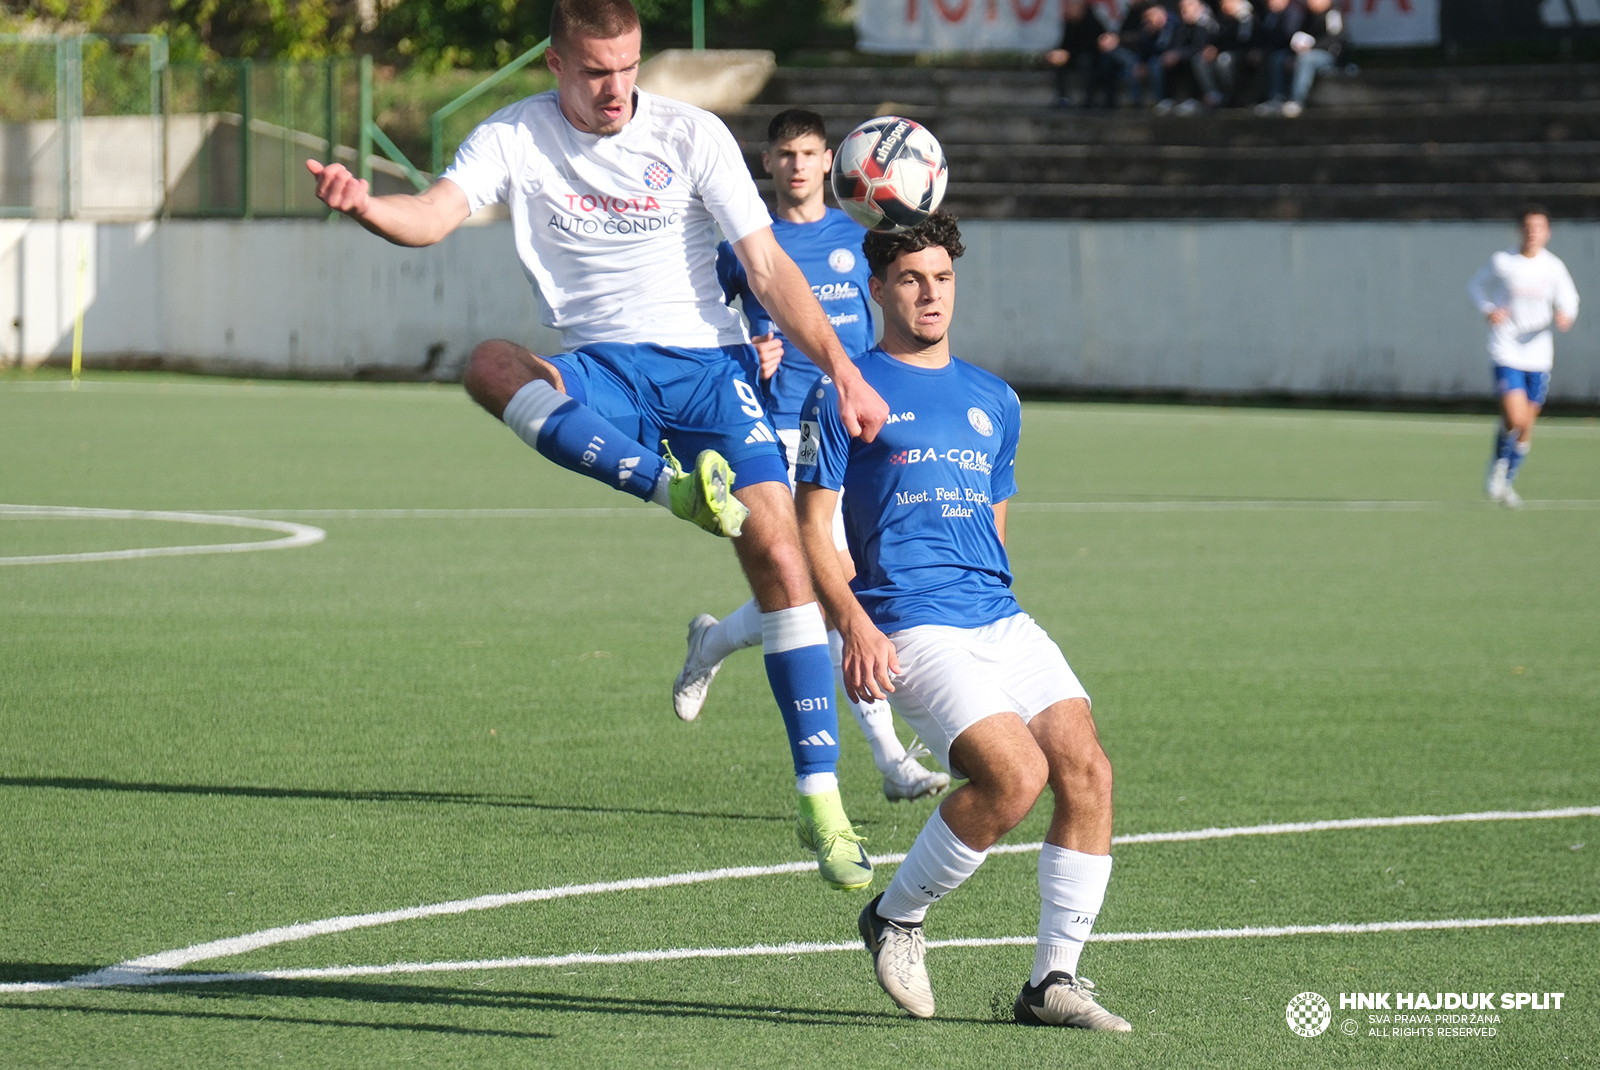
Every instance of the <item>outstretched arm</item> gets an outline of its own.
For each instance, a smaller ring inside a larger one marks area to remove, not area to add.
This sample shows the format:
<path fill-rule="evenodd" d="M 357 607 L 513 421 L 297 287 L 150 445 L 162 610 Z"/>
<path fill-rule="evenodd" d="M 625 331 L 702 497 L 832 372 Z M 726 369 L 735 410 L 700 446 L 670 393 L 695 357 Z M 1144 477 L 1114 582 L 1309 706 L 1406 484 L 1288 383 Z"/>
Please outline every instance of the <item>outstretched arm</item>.
<path fill-rule="evenodd" d="M 858 703 L 882 698 L 894 690 L 890 675 L 900 672 L 894 644 L 872 622 L 849 587 L 833 537 L 833 517 L 839 492 L 800 480 L 796 487 L 796 503 L 803 545 L 810 565 L 814 586 L 830 618 L 839 631 L 844 644 L 842 668 L 846 693 Z"/>
<path fill-rule="evenodd" d="M 438 179 L 428 189 L 413 195 L 372 196 L 367 181 L 359 179 L 341 164 L 324 165 L 317 161 L 307 159 L 307 168 L 316 178 L 316 196 L 330 207 L 352 218 L 373 233 L 397 245 L 416 247 L 438 243 L 470 215 L 466 194 L 450 179 Z"/>
<path fill-rule="evenodd" d="M 864 380 L 844 351 L 802 272 L 776 242 L 769 227 L 762 227 L 732 245 L 745 268 L 750 288 L 787 338 L 831 377 L 840 394 L 839 414 L 849 434 L 870 443 L 887 420 L 888 406 Z"/>

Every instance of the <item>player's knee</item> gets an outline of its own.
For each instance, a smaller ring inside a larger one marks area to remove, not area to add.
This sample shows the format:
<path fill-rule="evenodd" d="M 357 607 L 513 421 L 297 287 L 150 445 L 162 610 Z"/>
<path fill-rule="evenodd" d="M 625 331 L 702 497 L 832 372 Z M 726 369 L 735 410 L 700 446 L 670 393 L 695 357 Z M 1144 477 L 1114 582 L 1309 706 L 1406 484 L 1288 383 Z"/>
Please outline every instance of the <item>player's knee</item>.
<path fill-rule="evenodd" d="M 1049 782 L 1049 764 L 1042 752 L 1035 751 L 1031 754 L 1019 757 L 1002 781 L 997 816 L 1007 831 L 1019 824 L 1030 812 Z"/>

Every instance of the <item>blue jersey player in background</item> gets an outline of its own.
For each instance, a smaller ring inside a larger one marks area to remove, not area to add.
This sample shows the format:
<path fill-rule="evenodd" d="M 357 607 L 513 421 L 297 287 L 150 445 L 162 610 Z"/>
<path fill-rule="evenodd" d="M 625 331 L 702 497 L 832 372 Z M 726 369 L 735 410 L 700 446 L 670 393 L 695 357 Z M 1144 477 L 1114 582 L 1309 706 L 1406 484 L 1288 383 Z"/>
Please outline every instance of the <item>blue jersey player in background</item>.
<path fill-rule="evenodd" d="M 1055 808 L 1039 861 L 1040 919 L 1033 972 L 1013 1004 L 1018 1023 L 1128 1032 L 1130 1023 L 1102 1008 L 1078 970 L 1079 958 L 1102 904 L 1111 871 L 1112 768 L 1100 746 L 1087 694 L 1050 636 L 1017 605 L 1005 543 L 1007 500 L 1018 491 L 1013 469 L 1022 413 L 1016 394 L 1000 378 L 950 355 L 948 337 L 956 287 L 953 260 L 964 252 L 955 219 L 942 211 L 906 233 L 868 235 L 864 249 L 872 271 L 870 291 L 885 313 L 883 343 L 853 361 L 891 408 L 887 424 L 871 444 L 850 438 L 840 411 L 840 394 L 831 379 L 818 379 L 801 414 L 805 433 L 796 473 L 800 525 L 818 593 L 844 640 L 844 682 L 852 695 L 891 700 L 953 774 L 967 779 L 931 816 L 885 891 L 862 910 L 858 924 L 881 986 L 909 1014 L 926 1019 L 935 1013 L 921 924 L 930 906 L 971 877 L 996 841 L 1026 817 L 1048 785 Z M 832 515 L 842 492 L 849 549 L 860 571 L 847 580 L 832 548 Z"/>
<path fill-rule="evenodd" d="M 771 122 L 762 164 L 774 178 L 776 207 L 772 220 L 772 234 L 804 274 L 845 351 L 853 356 L 866 351 L 875 343 L 874 321 L 867 295 L 869 273 L 861 247 L 866 230 L 840 210 L 826 207 L 822 193 L 832 162 L 822 118 L 811 110 L 791 109 L 778 114 Z M 821 373 L 815 363 L 787 340 L 760 302 L 733 247 L 724 241 L 718 249 L 717 273 L 728 302 L 740 300 L 759 359 L 761 387 L 768 417 L 786 450 L 791 477 L 800 440 L 800 412 L 807 391 Z M 674 710 L 681 719 L 694 720 L 703 708 L 710 685 L 725 658 L 733 652 L 762 642 L 760 609 L 752 599 L 720 621 L 703 613 L 690 622 L 686 663 L 674 686 Z M 948 775 L 926 769 L 917 759 L 927 752 L 915 743 L 909 752 L 895 734 L 892 709 L 880 700 L 846 702 L 871 747 L 888 799 L 912 799 L 937 794 L 949 785 Z M 829 632 L 830 648 L 837 676 L 840 646 L 837 632 Z M 838 550 L 844 554 L 843 526 L 836 531 Z"/>

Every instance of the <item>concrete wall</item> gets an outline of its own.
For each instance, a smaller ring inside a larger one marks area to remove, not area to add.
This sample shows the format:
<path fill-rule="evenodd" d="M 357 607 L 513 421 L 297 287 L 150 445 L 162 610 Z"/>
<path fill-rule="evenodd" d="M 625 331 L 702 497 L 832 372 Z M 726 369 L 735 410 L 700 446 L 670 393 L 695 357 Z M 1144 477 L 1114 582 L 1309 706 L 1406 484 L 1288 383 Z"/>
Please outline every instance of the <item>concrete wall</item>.
<path fill-rule="evenodd" d="M 987 222 L 968 222 L 954 348 L 1022 387 L 1212 395 L 1287 395 L 1440 400 L 1489 396 L 1484 325 L 1465 297 L 1465 282 L 1491 251 L 1515 241 L 1510 224 Z M 85 349 L 90 364 L 157 358 L 173 366 L 248 373 L 329 376 L 411 374 L 431 361 L 435 373 L 450 374 L 479 339 L 504 335 L 544 352 L 557 351 L 560 339 L 540 324 L 540 306 L 513 254 L 509 223 L 485 220 L 424 251 L 394 248 L 346 222 L 0 222 L 0 362 L 33 362 L 70 353 L 78 249 L 87 250 Z M 1553 398 L 1600 404 L 1600 224 L 1558 223 L 1553 249 L 1566 260 L 1588 305 L 1572 333 L 1559 339 Z"/>

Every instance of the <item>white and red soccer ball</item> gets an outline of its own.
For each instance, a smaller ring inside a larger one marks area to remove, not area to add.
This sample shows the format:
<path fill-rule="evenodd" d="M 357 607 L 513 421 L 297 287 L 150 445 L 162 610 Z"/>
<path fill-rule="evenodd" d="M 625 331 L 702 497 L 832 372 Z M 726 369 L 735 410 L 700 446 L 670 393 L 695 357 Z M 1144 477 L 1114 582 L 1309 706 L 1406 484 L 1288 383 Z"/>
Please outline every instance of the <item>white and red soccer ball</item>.
<path fill-rule="evenodd" d="M 850 217 L 868 229 L 885 232 L 905 231 L 923 222 L 937 210 L 945 194 L 948 169 L 941 145 L 926 128 L 911 120 L 895 116 L 882 116 L 861 124 L 844 137 L 835 153 L 831 176 L 832 189 L 840 206 Z"/>

